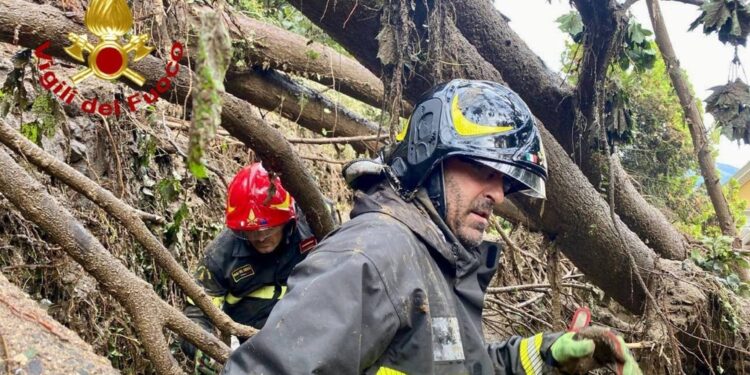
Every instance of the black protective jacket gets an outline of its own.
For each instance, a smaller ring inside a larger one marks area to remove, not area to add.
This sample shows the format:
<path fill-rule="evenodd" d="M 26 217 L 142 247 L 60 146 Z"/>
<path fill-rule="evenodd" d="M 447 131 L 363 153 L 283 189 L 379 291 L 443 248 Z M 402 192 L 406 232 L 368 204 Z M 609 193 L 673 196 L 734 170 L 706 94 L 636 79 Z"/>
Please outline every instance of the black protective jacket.
<path fill-rule="evenodd" d="M 458 243 L 449 241 L 425 210 L 433 208 L 413 202 L 406 202 L 384 182 L 369 189 L 368 193 L 356 192 L 352 219 L 320 243 L 314 252 L 295 269 L 289 280 L 289 291 L 272 312 L 264 329 L 233 352 L 224 369 L 225 374 L 541 374 L 546 362 L 550 362 L 549 347 L 557 335 L 539 335 L 526 339 L 514 337 L 504 342 L 488 345 L 484 344 L 481 320 L 484 292 L 496 268 L 499 249 L 496 245 L 467 250 Z"/>
<path fill-rule="evenodd" d="M 303 218 L 289 223 L 285 229 L 285 236 L 278 248 L 270 254 L 262 254 L 256 251 L 248 241 L 238 237 L 229 229 L 225 229 L 208 245 L 205 256 L 196 270 L 195 278 L 213 300 L 215 305 L 222 308 L 234 321 L 257 328 L 262 328 L 269 314 L 278 301 L 283 297 L 287 289 L 287 280 L 293 269 L 317 243 L 308 224 Z M 201 310 L 189 300 L 184 313 L 207 330 L 212 331 L 212 324 Z M 189 345 L 185 344 L 183 349 L 190 355 L 194 349 Z"/>

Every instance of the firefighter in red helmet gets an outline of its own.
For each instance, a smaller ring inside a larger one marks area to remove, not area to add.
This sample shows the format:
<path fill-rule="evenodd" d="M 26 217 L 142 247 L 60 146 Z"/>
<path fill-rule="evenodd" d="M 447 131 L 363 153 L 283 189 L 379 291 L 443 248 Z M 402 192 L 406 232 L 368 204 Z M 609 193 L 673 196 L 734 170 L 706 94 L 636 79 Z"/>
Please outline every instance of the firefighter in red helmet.
<path fill-rule="evenodd" d="M 212 299 L 215 305 L 221 308 L 235 321 L 261 329 L 273 307 L 286 294 L 286 282 L 292 270 L 317 243 L 316 239 L 300 210 L 295 205 L 295 200 L 281 184 L 278 178 L 269 178 L 269 174 L 260 163 L 254 163 L 241 169 L 229 185 L 225 220 L 226 228 L 208 246 L 204 257 L 198 267 L 195 276 L 198 282 Z M 183 352 L 195 359 L 197 374 L 212 374 L 217 372 L 218 368 L 211 359 L 187 341 L 182 341 Z M 213 326 L 203 312 L 189 300 L 184 314 L 209 331 L 213 331 Z"/>

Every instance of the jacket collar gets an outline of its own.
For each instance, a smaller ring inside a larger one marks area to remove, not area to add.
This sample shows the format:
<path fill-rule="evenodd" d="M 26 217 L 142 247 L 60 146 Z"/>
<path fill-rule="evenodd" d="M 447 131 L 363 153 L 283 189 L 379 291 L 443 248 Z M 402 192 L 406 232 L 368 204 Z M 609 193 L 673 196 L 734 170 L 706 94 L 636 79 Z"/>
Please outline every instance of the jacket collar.
<path fill-rule="evenodd" d="M 434 209 L 429 201 L 420 200 L 407 202 L 388 184 L 384 182 L 374 186 L 367 191 L 356 190 L 354 207 L 351 213 L 352 218 L 368 212 L 379 212 L 392 217 L 407 226 L 410 230 L 433 250 L 433 254 L 441 258 L 457 270 L 457 277 L 470 271 L 477 263 L 477 255 L 475 251 L 468 250 L 461 245 L 435 212 L 431 216 L 428 211 Z"/>

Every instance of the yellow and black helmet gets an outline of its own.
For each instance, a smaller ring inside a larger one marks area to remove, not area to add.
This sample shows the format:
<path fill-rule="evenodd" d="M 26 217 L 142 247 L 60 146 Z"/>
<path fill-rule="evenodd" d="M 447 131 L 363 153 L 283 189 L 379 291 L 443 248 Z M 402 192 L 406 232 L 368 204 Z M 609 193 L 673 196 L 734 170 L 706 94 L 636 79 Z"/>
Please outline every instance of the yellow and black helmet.
<path fill-rule="evenodd" d="M 457 79 L 437 86 L 424 95 L 413 111 L 406 127 L 396 139 L 400 141 L 386 157 L 386 161 L 399 184 L 402 195 L 409 198 L 421 185 L 431 190 L 431 197 L 435 199 L 434 193 L 442 194 L 442 161 L 449 157 L 458 156 L 486 165 L 502 173 L 506 178 L 505 184 L 506 194 L 518 192 L 533 197 L 544 199 L 547 168 L 542 141 L 530 110 L 518 95 L 508 88 L 495 82 Z"/>

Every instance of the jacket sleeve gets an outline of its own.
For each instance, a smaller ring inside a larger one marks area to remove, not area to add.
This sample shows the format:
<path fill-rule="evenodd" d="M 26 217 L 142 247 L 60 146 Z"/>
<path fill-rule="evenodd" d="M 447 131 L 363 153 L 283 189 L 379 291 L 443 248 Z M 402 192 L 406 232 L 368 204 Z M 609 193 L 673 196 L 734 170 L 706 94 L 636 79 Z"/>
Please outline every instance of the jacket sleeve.
<path fill-rule="evenodd" d="M 208 255 L 201 260 L 201 261 L 194 275 L 196 281 L 204 290 L 209 296 L 215 306 L 221 308 L 227 292 L 224 281 L 217 276 L 216 266 Z M 187 302 L 183 312 L 190 319 L 199 325 L 205 330 L 209 332 L 214 332 L 214 326 L 201 309 L 195 305 L 191 297 L 186 297 Z M 195 353 L 195 347 L 185 339 L 180 342 L 182 351 L 189 357 L 193 357 Z"/>
<path fill-rule="evenodd" d="M 507 340 L 500 342 L 489 344 L 487 348 L 494 365 L 496 374 L 519 375 L 540 375 L 547 372 L 545 370 L 549 369 L 554 362 L 550 352 L 550 348 L 554 342 L 563 333 L 540 333 L 527 339 L 519 336 L 513 336 Z"/>
<path fill-rule="evenodd" d="M 400 324 L 398 316 L 377 268 L 361 250 L 330 250 L 334 246 L 323 246 L 311 254 L 306 260 L 299 264 L 289 279 L 289 291 L 273 310 L 263 329 L 233 352 L 225 366 L 223 374 L 360 374 L 380 357 L 395 334 Z"/>

